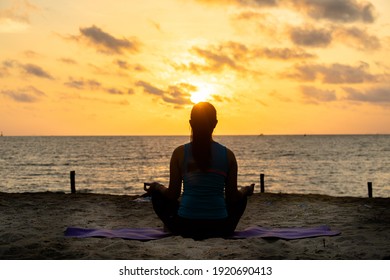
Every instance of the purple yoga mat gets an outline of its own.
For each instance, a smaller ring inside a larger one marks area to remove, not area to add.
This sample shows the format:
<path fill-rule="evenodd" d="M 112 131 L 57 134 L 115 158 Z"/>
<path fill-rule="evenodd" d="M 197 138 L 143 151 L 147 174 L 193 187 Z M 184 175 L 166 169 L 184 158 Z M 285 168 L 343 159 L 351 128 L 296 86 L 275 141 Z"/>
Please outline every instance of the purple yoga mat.
<path fill-rule="evenodd" d="M 306 228 L 308 227 L 281 228 L 269 228 L 256 226 L 250 227 L 242 231 L 238 231 L 234 232 L 232 238 L 237 239 L 248 238 L 252 237 L 273 238 L 277 238 L 289 240 L 294 239 L 309 238 L 313 237 L 326 236 L 332 236 L 340 234 L 340 231 L 332 231 L 329 226 L 323 225 L 322 226 Z"/>
<path fill-rule="evenodd" d="M 77 237 L 81 238 L 94 237 L 119 238 L 125 239 L 140 240 L 142 241 L 159 239 L 173 235 L 167 231 L 166 233 L 163 229 L 157 228 L 134 228 L 112 229 L 88 229 L 84 228 L 68 227 L 65 232 L 65 236 L 70 237 Z"/>
<path fill-rule="evenodd" d="M 241 231 L 237 231 L 229 238 L 236 239 L 241 239 L 254 237 L 271 238 L 277 238 L 289 240 L 322 236 L 333 236 L 341 233 L 338 231 L 332 231 L 328 226 L 324 225 L 324 226 L 305 228 L 298 227 L 294 228 L 269 228 L 254 226 Z M 164 238 L 172 235 L 171 233 L 167 232 L 160 228 L 135 228 L 113 229 L 89 229 L 72 227 L 68 227 L 65 232 L 65 236 L 83 238 L 94 237 L 118 238 L 144 241 Z"/>

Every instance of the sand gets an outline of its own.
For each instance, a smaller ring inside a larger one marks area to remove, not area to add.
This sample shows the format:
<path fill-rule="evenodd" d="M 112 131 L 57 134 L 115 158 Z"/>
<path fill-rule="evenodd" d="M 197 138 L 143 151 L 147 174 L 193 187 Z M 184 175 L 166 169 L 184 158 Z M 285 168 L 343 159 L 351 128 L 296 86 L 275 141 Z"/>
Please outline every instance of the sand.
<path fill-rule="evenodd" d="M 238 226 L 238 230 L 255 225 L 274 227 L 306 227 L 322 225 L 329 225 L 332 229 L 341 231 L 341 235 L 329 237 L 320 237 L 287 241 L 278 239 L 253 238 L 237 240 L 214 238 L 201 241 L 174 236 L 158 240 L 144 242 L 131 240 L 100 238 L 88 238 L 84 239 L 64 237 L 64 231 L 68 226 L 96 228 L 162 227 L 161 223 L 154 213 L 150 202 L 141 201 L 135 196 L 121 196 L 93 194 L 27 193 L 20 194 L 0 193 L 0 260 L 45 259 L 107 260 L 132 259 L 142 260 L 151 259 L 194 259 L 199 260 L 222 259 L 234 260 L 271 259 L 318 259 L 322 260 L 335 259 L 355 260 L 360 259 L 371 260 L 390 259 L 390 198 L 363 198 L 335 197 L 314 195 L 276 194 L 255 194 L 249 198 L 247 209 Z"/>

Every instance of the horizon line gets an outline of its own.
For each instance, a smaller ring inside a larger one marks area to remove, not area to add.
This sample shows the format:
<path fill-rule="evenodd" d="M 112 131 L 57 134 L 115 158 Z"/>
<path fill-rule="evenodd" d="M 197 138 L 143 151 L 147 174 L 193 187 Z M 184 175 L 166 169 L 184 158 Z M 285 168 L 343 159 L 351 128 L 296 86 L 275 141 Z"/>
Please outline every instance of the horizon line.
<path fill-rule="evenodd" d="M 84 135 L 80 134 L 63 134 L 53 135 L 49 134 L 45 135 L 46 134 L 38 135 L 40 134 L 22 135 L 7 135 L 1 134 L 0 138 L 1 137 L 186 137 L 191 135 L 185 134 L 110 134 L 92 134 L 88 135 L 88 134 Z M 267 136 L 359 136 L 390 135 L 390 133 L 305 133 L 277 134 L 279 133 L 272 134 L 268 134 L 262 133 L 260 134 L 213 134 L 214 137 L 235 136 L 256 136 L 260 137 Z"/>

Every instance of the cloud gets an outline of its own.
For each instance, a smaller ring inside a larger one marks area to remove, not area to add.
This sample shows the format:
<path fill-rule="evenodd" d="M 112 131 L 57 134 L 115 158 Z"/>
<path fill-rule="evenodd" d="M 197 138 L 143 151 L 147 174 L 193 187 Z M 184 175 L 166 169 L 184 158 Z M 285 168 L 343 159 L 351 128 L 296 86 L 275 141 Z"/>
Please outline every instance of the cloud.
<path fill-rule="evenodd" d="M 162 90 L 154 86 L 147 82 L 143 81 L 137 81 L 135 85 L 141 87 L 142 87 L 144 92 L 150 94 L 160 96 L 164 95 L 164 90 Z"/>
<path fill-rule="evenodd" d="M 314 58 L 317 56 L 316 55 L 309 53 L 304 50 L 300 48 L 295 49 L 289 48 L 264 48 L 253 51 L 255 54 L 270 59 L 290 60 L 295 59 L 309 59 Z"/>
<path fill-rule="evenodd" d="M 4 60 L 1 65 L 0 68 L 0 77 L 2 72 L 4 76 L 6 74 L 8 75 L 10 71 L 8 70 L 14 69 L 21 70 L 23 73 L 28 75 L 46 79 L 54 80 L 54 77 L 51 75 L 41 67 L 37 65 L 33 64 L 23 64 L 15 60 Z"/>
<path fill-rule="evenodd" d="M 79 63 L 75 60 L 70 58 L 61 58 L 57 60 L 60 60 L 58 61 L 68 64 L 72 65 L 76 65 Z"/>
<path fill-rule="evenodd" d="M 4 77 L 9 75 L 9 70 L 8 61 L 3 61 L 0 66 L 0 78 Z"/>
<path fill-rule="evenodd" d="M 127 61 L 118 59 L 119 60 L 115 60 L 114 63 L 115 64 L 120 68 L 126 70 L 143 71 L 145 70 L 143 66 L 139 65 L 133 65 L 128 63 Z"/>
<path fill-rule="evenodd" d="M 191 47 L 190 52 L 197 57 L 193 61 L 186 64 L 172 65 L 176 70 L 183 71 L 189 71 L 195 74 L 210 73 L 220 73 L 226 70 L 232 70 L 240 74 L 246 74 L 259 73 L 249 67 L 254 61 L 261 58 L 277 60 L 311 59 L 316 57 L 316 55 L 310 53 L 301 48 L 267 48 L 249 47 L 240 43 L 229 41 L 217 45 L 213 45 L 205 47 Z"/>
<path fill-rule="evenodd" d="M 30 25 L 26 22 L 19 21 L 8 18 L 0 18 L 0 33 L 15 33 L 22 32 L 28 29 Z"/>
<path fill-rule="evenodd" d="M 348 22 L 337 20 L 329 20 L 320 22 L 321 17 L 308 18 L 307 13 L 309 7 L 320 9 L 321 6 L 326 10 L 330 9 L 329 3 L 333 3 L 333 0 L 323 1 L 308 1 L 304 0 L 296 1 L 279 1 L 278 9 L 270 10 L 256 9 L 241 9 L 238 14 L 231 17 L 235 26 L 241 32 L 248 33 L 248 29 L 252 30 L 254 27 L 258 35 L 264 36 L 278 44 L 287 37 L 297 46 L 301 47 L 322 48 L 329 47 L 332 43 L 337 42 L 342 43 L 348 46 L 362 51 L 371 50 L 376 50 L 381 48 L 381 42 L 380 38 L 369 32 L 368 26 L 367 22 L 359 23 L 352 25 Z M 301 26 L 297 25 L 297 22 L 290 22 L 288 15 L 286 20 L 276 12 L 281 12 L 296 18 L 308 24 Z M 344 1 L 337 0 L 336 6 Z M 351 1 L 350 6 L 355 3 L 357 2 Z"/>
<path fill-rule="evenodd" d="M 233 70 L 243 73 L 251 71 L 245 67 L 244 64 L 246 62 L 251 58 L 251 53 L 246 46 L 240 43 L 232 42 L 226 42 L 219 45 L 215 45 L 209 46 L 205 48 L 197 47 L 191 47 L 190 52 L 197 57 L 196 61 L 204 61 L 202 62 L 191 62 L 185 65 L 183 64 L 173 66 L 178 70 L 185 70 L 190 71 L 195 74 L 200 74 L 203 72 L 219 73 L 225 70 Z"/>
<path fill-rule="evenodd" d="M 253 29 L 258 35 L 256 36 L 265 36 L 268 40 L 273 41 L 278 44 L 280 44 L 280 40 L 285 38 L 285 35 L 283 31 L 286 25 L 282 24 L 281 16 L 268 11 L 257 11 L 253 9 L 248 10 L 244 10 L 238 10 L 238 13 L 231 15 L 230 18 L 235 29 L 237 29 L 238 33 L 245 35 L 253 36 Z"/>
<path fill-rule="evenodd" d="M 27 74 L 42 78 L 44 78 L 52 80 L 54 79 L 51 75 L 40 67 L 40 66 L 32 64 L 27 64 L 23 65 L 20 65 L 22 68 Z"/>
<path fill-rule="evenodd" d="M 152 20 L 149 20 L 149 22 L 153 28 L 160 32 L 162 32 L 161 25 L 158 23 Z"/>
<path fill-rule="evenodd" d="M 80 90 L 91 91 L 103 91 L 109 94 L 116 95 L 133 94 L 133 90 L 131 89 L 124 90 L 113 87 L 105 87 L 99 82 L 93 79 L 84 79 L 82 78 L 76 79 L 72 77 L 69 77 L 68 81 L 64 83 L 65 86 L 76 89 Z"/>
<path fill-rule="evenodd" d="M 381 48 L 381 43 L 378 37 L 374 35 L 370 35 L 366 30 L 356 27 L 345 27 L 347 28 L 337 27 L 334 32 L 335 36 L 339 41 L 343 42 L 351 47 L 361 50 L 376 50 Z"/>
<path fill-rule="evenodd" d="M 167 89 L 163 90 L 156 87 L 147 82 L 143 81 L 138 81 L 135 85 L 139 87 L 142 87 L 144 92 L 152 95 L 160 97 L 163 101 L 170 104 L 174 104 L 178 108 L 183 106 L 192 104 L 190 99 L 191 93 L 197 90 L 196 86 L 186 83 L 181 83 L 174 85 L 169 85 Z"/>
<path fill-rule="evenodd" d="M 117 38 L 110 34 L 104 31 L 100 28 L 94 25 L 93 26 L 84 28 L 80 28 L 80 35 L 73 36 L 69 37 L 74 40 L 84 42 L 93 47 L 99 51 L 106 54 L 123 54 L 127 52 L 135 53 L 139 51 L 140 43 L 135 39 L 131 40 L 126 38 Z"/>
<path fill-rule="evenodd" d="M 246 3 L 250 5 L 254 5 L 262 7 L 270 7 L 277 6 L 278 0 L 237 0 L 241 3 Z"/>
<path fill-rule="evenodd" d="M 5 77 L 11 75 L 11 71 L 14 69 L 19 69 L 20 65 L 20 64 L 18 61 L 9 59 L 7 60 L 3 60 L 0 66 L 0 78 L 3 77 Z"/>
<path fill-rule="evenodd" d="M 368 71 L 369 66 L 365 63 L 361 63 L 361 64 L 357 66 L 353 66 L 336 63 L 330 65 L 312 64 L 306 64 L 296 65 L 293 73 L 286 73 L 281 76 L 296 79 L 303 81 L 311 81 L 320 80 L 324 83 L 333 84 L 353 84 L 369 82 L 376 82 L 379 80 L 379 76 L 372 75 Z"/>
<path fill-rule="evenodd" d="M 290 31 L 290 38 L 296 45 L 308 47 L 326 47 L 330 45 L 332 41 L 332 34 L 330 31 L 323 29 L 315 29 L 311 27 L 307 27 L 303 28 L 295 27 L 297 28 L 291 28 Z"/>
<path fill-rule="evenodd" d="M 334 22 L 340 22 L 345 23 L 358 22 L 371 23 L 375 21 L 376 17 L 375 9 L 372 3 L 366 2 L 359 2 L 355 0 L 294 0 L 292 1 L 286 1 L 286 4 L 299 11 L 303 11 L 310 17 L 317 20 L 322 19 L 328 20 Z"/>
<path fill-rule="evenodd" d="M 46 94 L 32 86 L 28 87 L 16 90 L 1 90 L 0 93 L 12 99 L 17 102 L 24 103 L 33 103 L 39 101 L 42 97 L 46 96 Z"/>
<path fill-rule="evenodd" d="M 12 1 L 12 6 L 4 9 L 0 9 L 0 33 L 14 33 L 21 32 L 27 30 L 30 26 L 30 14 L 39 10 L 38 7 L 32 4 L 26 0 L 23 1 Z"/>
<path fill-rule="evenodd" d="M 108 88 L 107 87 L 106 92 L 113 95 L 123 95 L 124 93 L 123 91 L 116 88 Z"/>
<path fill-rule="evenodd" d="M 349 23 L 355 22 L 372 23 L 374 22 L 377 16 L 374 5 L 368 1 L 361 2 L 354 0 L 293 0 L 289 1 L 271 0 L 195 0 L 204 4 L 233 5 L 231 4 L 239 5 L 243 7 L 263 9 L 264 8 L 281 8 L 288 9 L 299 12 L 315 20 L 327 20 L 332 22 Z"/>
<path fill-rule="evenodd" d="M 30 50 L 27 50 L 23 52 L 23 55 L 27 58 L 40 58 L 41 56 L 40 54 L 34 51 Z"/>
<path fill-rule="evenodd" d="M 206 66 L 202 68 L 205 70 L 219 72 L 224 68 L 231 68 L 236 69 L 239 67 L 236 63 L 234 59 L 229 54 L 225 54 L 217 50 L 208 49 L 202 49 L 197 47 L 193 47 L 195 48 L 192 48 L 192 52 L 198 56 L 204 59 L 206 63 Z"/>
<path fill-rule="evenodd" d="M 302 86 L 301 89 L 305 102 L 310 103 L 317 104 L 321 103 L 326 102 L 336 101 L 338 99 L 334 90 L 321 89 L 311 86 Z"/>
<path fill-rule="evenodd" d="M 244 6 L 261 7 L 270 7 L 277 6 L 278 0 L 197 0 L 195 1 L 200 2 L 206 4 L 227 5 L 240 5 Z"/>
<path fill-rule="evenodd" d="M 187 83 L 180 83 L 178 84 L 169 86 L 167 92 L 163 95 L 163 99 L 165 102 L 177 105 L 188 105 L 193 103 L 190 101 L 191 93 L 191 92 L 196 91 L 197 87 Z"/>
<path fill-rule="evenodd" d="M 9 60 L 4 60 L 2 63 L 2 67 L 5 69 L 10 69 L 18 66 L 19 64 L 16 60 L 12 60 L 8 59 Z"/>
<path fill-rule="evenodd" d="M 129 65 L 126 61 L 122 60 L 116 60 L 115 62 L 120 68 L 128 70 L 126 69 L 129 69 L 130 66 Z"/>
<path fill-rule="evenodd" d="M 86 80 L 82 79 L 83 78 L 77 79 L 72 78 L 74 77 L 69 77 L 69 81 L 64 83 L 66 86 L 77 89 L 82 90 L 97 90 L 101 88 L 101 83 L 95 80 L 90 79 Z"/>
<path fill-rule="evenodd" d="M 294 101 L 289 97 L 291 96 L 286 96 L 285 94 L 275 90 L 269 93 L 269 95 L 270 97 L 275 98 L 283 102 L 290 102 Z"/>
<path fill-rule="evenodd" d="M 116 88 L 112 87 L 110 88 L 106 88 L 105 91 L 110 94 L 113 95 L 120 95 L 129 94 L 133 94 L 133 90 L 132 89 L 126 90 L 128 91 L 123 91 L 123 90 Z"/>
<path fill-rule="evenodd" d="M 367 103 L 390 105 L 390 87 L 388 86 L 383 86 L 381 87 L 377 87 L 365 90 L 358 90 L 353 88 L 347 87 L 343 88 L 346 93 L 347 91 L 347 95 L 346 99 L 351 101 L 355 101 Z"/>

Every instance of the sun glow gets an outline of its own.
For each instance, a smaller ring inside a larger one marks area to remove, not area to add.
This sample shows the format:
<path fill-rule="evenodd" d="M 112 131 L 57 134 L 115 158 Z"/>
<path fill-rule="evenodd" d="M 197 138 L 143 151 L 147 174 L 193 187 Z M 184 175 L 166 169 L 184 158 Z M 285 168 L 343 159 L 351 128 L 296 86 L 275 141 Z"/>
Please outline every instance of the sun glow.
<path fill-rule="evenodd" d="M 212 99 L 212 95 L 215 94 L 215 90 L 213 86 L 209 84 L 202 84 L 204 83 L 197 85 L 197 90 L 193 92 L 192 93 L 190 98 L 192 102 L 196 104 L 197 103 L 211 100 Z"/>

